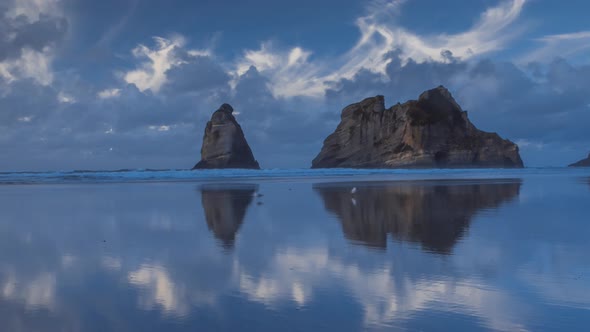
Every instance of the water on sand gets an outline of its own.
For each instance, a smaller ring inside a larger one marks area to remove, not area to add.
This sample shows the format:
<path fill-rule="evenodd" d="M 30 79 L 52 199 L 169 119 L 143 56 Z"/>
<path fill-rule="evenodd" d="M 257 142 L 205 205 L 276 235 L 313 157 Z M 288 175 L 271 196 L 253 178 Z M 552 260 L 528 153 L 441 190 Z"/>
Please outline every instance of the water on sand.
<path fill-rule="evenodd" d="M 590 170 L 456 171 L 446 172 L 370 173 L 294 174 L 205 178 L 171 173 L 152 182 L 147 178 L 116 181 L 63 179 L 17 175 L 0 175 L 0 259 L 0 330 L 5 331 L 483 331 L 584 331 L 590 322 Z"/>

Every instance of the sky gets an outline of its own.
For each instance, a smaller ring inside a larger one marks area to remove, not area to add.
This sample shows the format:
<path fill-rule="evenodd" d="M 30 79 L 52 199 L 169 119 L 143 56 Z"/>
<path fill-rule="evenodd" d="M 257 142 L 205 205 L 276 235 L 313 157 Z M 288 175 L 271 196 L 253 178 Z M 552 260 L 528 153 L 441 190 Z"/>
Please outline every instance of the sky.
<path fill-rule="evenodd" d="M 590 147 L 590 26 L 587 20 L 590 3 L 584 0 L 448 0 L 443 3 L 436 0 L 256 0 L 180 1 L 158 0 L 0 0 L 0 171 L 157 168 L 187 169 L 199 160 L 204 127 L 212 112 L 224 103 L 230 103 L 262 168 L 308 168 L 324 140 L 337 126 L 342 108 L 370 96 L 385 95 L 386 107 L 418 97 L 421 92 L 442 84 L 447 87 L 478 128 L 496 133 L 519 144 L 526 166 L 563 166 L 587 156 Z"/>

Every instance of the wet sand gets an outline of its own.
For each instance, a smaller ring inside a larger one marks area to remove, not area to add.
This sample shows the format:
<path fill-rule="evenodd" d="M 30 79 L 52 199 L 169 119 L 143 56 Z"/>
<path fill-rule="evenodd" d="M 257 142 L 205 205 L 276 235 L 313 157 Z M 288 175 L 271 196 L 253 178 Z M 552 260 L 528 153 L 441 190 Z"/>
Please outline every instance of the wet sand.
<path fill-rule="evenodd" d="M 590 218 L 590 177 L 574 175 L 518 177 L 511 173 L 505 177 L 392 181 L 388 179 L 291 179 L 188 182 L 16 185 L 0 185 L 0 330 L 5 331 L 383 331 L 565 331 L 582 330 L 590 324 Z"/>

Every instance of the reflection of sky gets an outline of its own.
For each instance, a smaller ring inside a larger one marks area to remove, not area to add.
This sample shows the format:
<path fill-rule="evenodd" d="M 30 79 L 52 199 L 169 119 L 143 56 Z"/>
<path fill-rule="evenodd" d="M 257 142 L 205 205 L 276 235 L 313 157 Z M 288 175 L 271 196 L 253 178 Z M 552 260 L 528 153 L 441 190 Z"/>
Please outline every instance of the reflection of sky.
<path fill-rule="evenodd" d="M 232 248 L 222 247 L 205 220 L 200 191 L 194 184 L 157 184 L 0 187 L 0 318 L 2 330 L 21 331 L 40 329 L 46 331 L 78 330 L 91 331 L 178 331 L 197 326 L 209 330 L 317 330 L 329 327 L 340 331 L 399 329 L 450 330 L 578 330 L 590 322 L 587 312 L 590 307 L 590 261 L 587 241 L 590 188 L 580 179 L 525 178 L 518 197 L 478 211 L 449 255 L 422 251 L 419 244 L 388 237 L 386 250 L 350 244 L 344 237 L 339 217 L 324 210 L 324 203 L 309 183 L 261 183 L 259 189 L 265 196 L 254 198 L 246 211 Z"/>

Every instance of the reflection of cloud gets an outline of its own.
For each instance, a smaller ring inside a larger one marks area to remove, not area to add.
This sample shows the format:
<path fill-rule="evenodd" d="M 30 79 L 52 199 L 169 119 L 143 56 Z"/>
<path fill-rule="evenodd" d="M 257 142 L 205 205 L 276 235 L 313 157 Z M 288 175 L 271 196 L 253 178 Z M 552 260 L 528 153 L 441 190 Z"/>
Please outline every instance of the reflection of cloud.
<path fill-rule="evenodd" d="M 516 299 L 495 289 L 482 285 L 480 280 L 468 278 L 458 280 L 451 278 L 420 278 L 415 280 L 395 270 L 396 266 L 388 263 L 374 268 L 364 268 L 357 264 L 347 263 L 331 256 L 327 249 L 289 249 L 275 255 L 268 269 L 259 278 L 250 274 L 242 267 L 238 267 L 240 290 L 252 300 L 266 304 L 272 308 L 277 302 L 291 300 L 301 306 L 310 300 L 313 288 L 322 287 L 342 287 L 363 306 L 364 324 L 368 326 L 383 326 L 401 319 L 412 319 L 413 315 L 424 310 L 439 310 L 479 317 L 483 319 L 487 327 L 502 331 L 514 331 L 523 330 L 520 302 Z"/>
<path fill-rule="evenodd" d="M 52 310 L 55 306 L 56 290 L 56 278 L 54 274 L 50 273 L 42 273 L 30 282 L 24 282 L 20 281 L 13 275 L 8 274 L 8 277 L 0 287 L 0 297 L 3 298 L 24 302 L 25 306 L 30 309 L 35 309 L 39 307 L 44 307 Z"/>
<path fill-rule="evenodd" d="M 536 294 L 540 294 L 544 298 L 553 303 L 559 303 L 581 309 L 590 310 L 590 284 L 587 279 L 590 274 L 590 260 L 585 253 L 584 248 L 573 251 L 569 248 L 560 247 L 552 250 L 553 251 L 543 253 L 547 248 L 539 248 L 534 258 L 525 265 L 525 268 L 521 269 L 518 276 L 527 286 L 531 286 L 535 291 Z"/>
<path fill-rule="evenodd" d="M 325 271 L 328 263 L 327 259 L 329 255 L 323 250 L 312 250 L 306 251 L 304 256 L 297 255 L 289 250 L 276 255 L 273 260 L 269 271 L 263 275 L 258 277 L 253 276 L 245 272 L 244 267 L 237 263 L 234 266 L 235 273 L 239 274 L 239 289 L 244 293 L 253 301 L 260 302 L 270 306 L 283 299 L 288 298 L 292 300 L 300 306 L 302 306 L 312 298 L 312 292 L 309 286 L 310 282 L 310 277 L 314 275 L 315 271 Z"/>
<path fill-rule="evenodd" d="M 279 280 L 269 279 L 262 277 L 256 279 L 246 274 L 240 275 L 239 286 L 242 291 L 247 294 L 250 299 L 256 301 L 261 302 L 266 304 L 270 304 L 283 296 L 281 292 L 286 290 L 286 288 L 279 285 Z"/>
<path fill-rule="evenodd" d="M 134 285 L 144 287 L 147 291 L 140 299 L 141 306 L 147 309 L 151 309 L 157 305 L 161 306 L 166 313 L 175 313 L 181 315 L 185 314 L 188 310 L 187 305 L 178 300 L 177 292 L 179 291 L 173 283 L 165 269 L 157 266 L 153 267 L 147 266 L 142 266 L 136 271 L 129 273 L 128 278 L 130 283 Z"/>
<path fill-rule="evenodd" d="M 191 305 L 202 305 L 200 304 L 212 305 L 215 303 L 217 294 L 215 290 L 203 291 L 189 287 L 189 285 L 175 281 L 164 267 L 160 266 L 154 266 L 142 265 L 139 269 L 128 274 L 128 279 L 131 284 L 142 288 L 143 292 L 139 297 L 139 303 L 142 308 L 146 310 L 150 310 L 159 307 L 166 314 L 181 316 L 185 315 L 190 311 Z"/>
<path fill-rule="evenodd" d="M 67 268 L 72 266 L 76 260 L 76 257 L 70 254 L 66 254 L 61 257 L 62 266 Z"/>
<path fill-rule="evenodd" d="M 121 259 L 113 257 L 108 256 L 101 258 L 101 265 L 107 269 L 109 270 L 116 271 L 121 269 L 122 264 Z"/>

